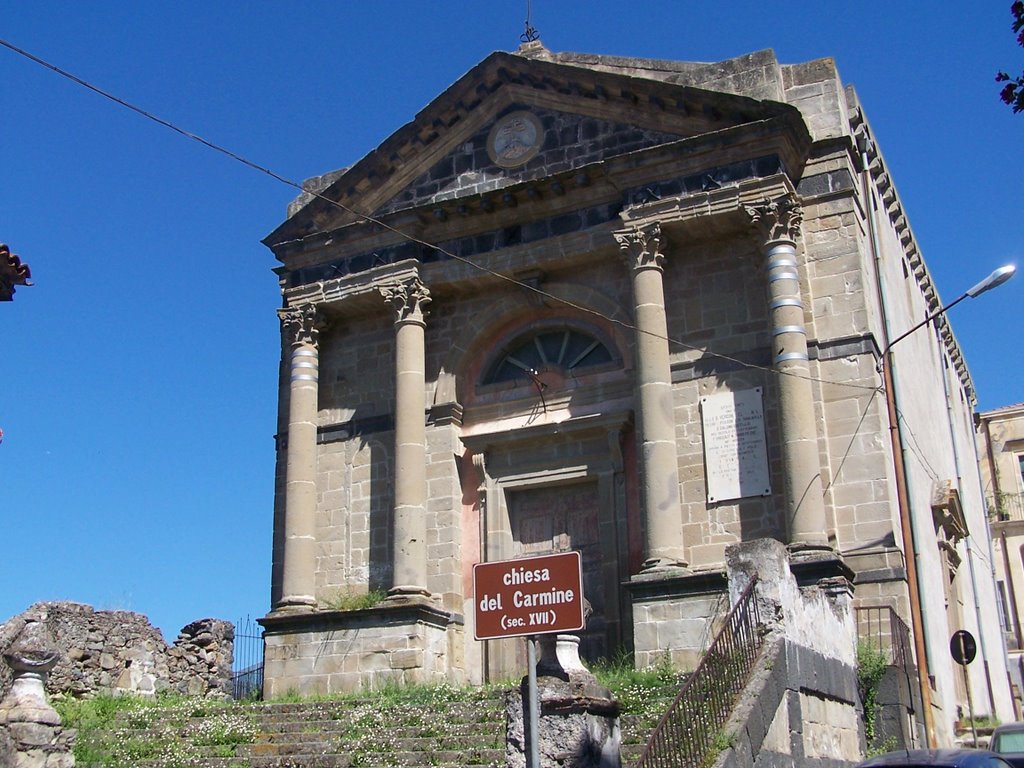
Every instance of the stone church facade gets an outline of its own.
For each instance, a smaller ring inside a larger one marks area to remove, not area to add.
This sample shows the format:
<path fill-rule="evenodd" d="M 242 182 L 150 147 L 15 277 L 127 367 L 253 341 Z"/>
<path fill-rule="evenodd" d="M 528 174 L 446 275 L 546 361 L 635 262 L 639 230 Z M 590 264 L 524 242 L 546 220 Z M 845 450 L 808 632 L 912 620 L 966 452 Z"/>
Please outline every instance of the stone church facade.
<path fill-rule="evenodd" d="M 535 43 L 486 58 L 355 166 L 313 180 L 266 242 L 280 262 L 282 353 L 271 611 L 265 618 L 267 694 L 345 690 L 399 681 L 494 682 L 524 673 L 521 640 L 474 641 L 472 565 L 570 549 L 580 551 L 590 616 L 580 647 L 588 660 L 631 652 L 640 666 L 668 656 L 680 667 L 695 665 L 727 600 L 724 553 L 729 544 L 765 538 L 786 542 L 800 583 L 856 585 L 857 605 L 891 608 L 909 624 L 914 597 L 908 586 L 887 414 L 876 365 L 886 343 L 940 304 L 855 93 L 842 85 L 831 59 L 781 66 L 769 50 L 712 65 L 552 53 Z M 951 627 L 987 632 L 979 602 L 994 612 L 992 585 L 958 567 L 981 499 L 976 480 L 953 469 L 956 444 L 972 445 L 973 384 L 947 325 L 901 343 L 897 381 L 927 460 L 907 464 L 919 578 L 939 590 L 920 590 L 939 730 L 947 729 L 961 695 L 959 673 L 941 655 Z M 972 669 L 975 698 L 1005 717 L 1009 701 L 996 621 L 984 679 Z M 388 597 L 372 607 L 352 608 L 354 598 L 379 591 Z M 940 406 L 945 381 L 952 409 Z"/>

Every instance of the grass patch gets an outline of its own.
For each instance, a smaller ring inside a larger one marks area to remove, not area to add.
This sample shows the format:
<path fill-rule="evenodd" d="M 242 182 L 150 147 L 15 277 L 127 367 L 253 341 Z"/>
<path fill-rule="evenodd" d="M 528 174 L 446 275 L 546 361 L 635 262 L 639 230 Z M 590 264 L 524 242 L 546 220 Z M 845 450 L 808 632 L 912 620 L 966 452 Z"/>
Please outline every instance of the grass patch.
<path fill-rule="evenodd" d="M 259 732 L 252 711 L 245 704 L 175 695 L 148 697 L 106 695 L 84 700 L 65 699 L 54 702 L 66 726 L 79 730 L 74 752 L 77 765 L 101 768 L 133 768 L 141 760 L 154 760 L 163 768 L 185 768 L 203 757 L 236 758 L 240 746 L 255 743 Z M 410 686 L 387 683 L 376 690 L 305 698 L 292 691 L 273 702 L 305 703 L 321 709 L 323 717 L 342 722 L 341 730 L 331 730 L 329 752 L 350 754 L 352 767 L 386 765 L 402 747 L 396 734 L 426 736 L 451 749 L 461 749 L 470 732 L 481 733 L 472 722 L 482 711 L 494 711 L 497 719 L 502 721 L 500 691 L 518 687 L 518 680 L 485 687 L 460 687 L 449 684 Z M 652 667 L 635 670 L 630 656 L 624 656 L 594 665 L 595 675 L 622 702 L 624 713 L 657 719 L 678 690 L 682 677 L 672 668 L 667 657 Z M 494 734 L 472 742 L 465 749 L 504 749 L 504 728 L 493 728 Z M 315 723 L 305 727 L 316 734 Z"/>
<path fill-rule="evenodd" d="M 339 591 L 323 601 L 324 606 L 332 610 L 341 611 L 352 611 L 373 608 L 385 600 L 387 596 L 386 592 L 379 590 L 371 590 L 366 593 L 352 593 L 345 591 Z"/>
<path fill-rule="evenodd" d="M 656 664 L 635 670 L 632 654 L 622 654 L 613 659 L 596 661 L 591 667 L 600 684 L 608 688 L 620 704 L 623 714 L 634 715 L 645 719 L 660 718 L 679 691 L 686 676 L 675 670 L 668 655 L 663 655 Z"/>
<path fill-rule="evenodd" d="M 205 750 L 221 757 L 232 757 L 238 745 L 252 743 L 258 731 L 250 715 L 232 702 L 203 699 L 170 694 L 151 697 L 102 695 L 87 699 L 57 698 L 53 702 L 65 726 L 78 731 L 74 749 L 76 764 L 101 768 L 129 768 L 141 760 L 157 760 L 162 768 L 184 768 L 195 763 Z"/>

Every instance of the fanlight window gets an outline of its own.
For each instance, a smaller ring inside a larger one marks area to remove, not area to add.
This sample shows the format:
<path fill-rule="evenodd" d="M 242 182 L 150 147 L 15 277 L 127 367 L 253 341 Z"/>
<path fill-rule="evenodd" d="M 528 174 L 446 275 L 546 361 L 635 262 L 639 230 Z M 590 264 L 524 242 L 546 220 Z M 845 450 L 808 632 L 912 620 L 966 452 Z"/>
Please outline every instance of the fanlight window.
<path fill-rule="evenodd" d="M 575 329 L 560 328 L 545 330 L 518 338 L 509 345 L 508 350 L 491 368 L 481 383 L 490 384 L 531 378 L 546 370 L 556 370 L 569 375 L 582 369 L 612 362 L 613 356 L 607 347 L 593 336 Z"/>

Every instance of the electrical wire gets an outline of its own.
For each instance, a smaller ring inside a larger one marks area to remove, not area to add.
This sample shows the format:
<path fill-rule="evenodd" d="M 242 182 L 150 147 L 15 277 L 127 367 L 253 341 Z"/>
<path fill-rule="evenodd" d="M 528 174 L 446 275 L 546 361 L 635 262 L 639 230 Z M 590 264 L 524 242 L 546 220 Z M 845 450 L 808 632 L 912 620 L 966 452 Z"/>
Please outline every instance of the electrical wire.
<path fill-rule="evenodd" d="M 881 387 L 824 379 L 793 371 L 781 370 L 748 362 L 726 354 L 710 353 L 706 349 L 639 328 L 627 322 L 606 316 L 597 311 L 549 293 L 538 287 L 499 272 L 394 227 L 371 214 L 360 212 L 319 192 L 307 189 L 301 184 L 252 161 L 228 149 L 180 127 L 97 86 L 1 38 L 0 45 L 25 58 L 141 116 L 290 187 L 316 198 L 365 222 L 374 224 L 407 241 L 433 249 L 446 256 L 496 278 L 530 291 L 543 298 L 586 314 L 598 317 L 605 321 L 636 333 L 642 333 L 688 351 L 700 352 L 710 358 L 729 361 L 744 368 L 803 379 L 813 382 L 865 391 L 881 392 Z"/>

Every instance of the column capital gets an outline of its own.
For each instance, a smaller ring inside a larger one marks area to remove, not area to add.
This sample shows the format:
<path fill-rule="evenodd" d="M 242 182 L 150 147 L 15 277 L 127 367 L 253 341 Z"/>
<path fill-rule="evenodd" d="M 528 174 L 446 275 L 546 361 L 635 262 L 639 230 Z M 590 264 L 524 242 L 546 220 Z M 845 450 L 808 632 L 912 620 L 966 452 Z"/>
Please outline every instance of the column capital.
<path fill-rule="evenodd" d="M 282 324 L 283 333 L 288 343 L 294 347 L 306 345 L 316 347 L 318 343 L 319 332 L 323 329 L 322 315 L 318 313 L 316 304 L 308 303 L 279 309 L 278 314 Z"/>
<path fill-rule="evenodd" d="M 661 270 L 665 256 L 664 249 L 667 244 L 667 239 L 662 233 L 660 223 L 656 222 L 648 225 L 613 233 L 628 266 L 635 270 L 650 268 Z"/>
<path fill-rule="evenodd" d="M 761 204 L 752 206 L 743 206 L 752 225 L 758 229 L 766 245 L 781 241 L 795 244 L 797 236 L 800 232 L 803 216 L 802 208 L 795 194 L 789 193 L 773 200 L 765 199 Z"/>
<path fill-rule="evenodd" d="M 379 286 L 379 292 L 396 313 L 396 324 L 412 322 L 424 325 L 425 306 L 431 301 L 430 291 L 418 276 L 413 276 Z"/>

